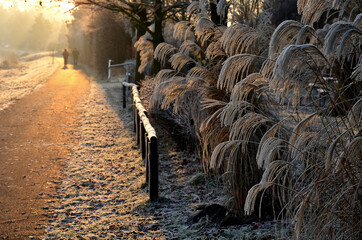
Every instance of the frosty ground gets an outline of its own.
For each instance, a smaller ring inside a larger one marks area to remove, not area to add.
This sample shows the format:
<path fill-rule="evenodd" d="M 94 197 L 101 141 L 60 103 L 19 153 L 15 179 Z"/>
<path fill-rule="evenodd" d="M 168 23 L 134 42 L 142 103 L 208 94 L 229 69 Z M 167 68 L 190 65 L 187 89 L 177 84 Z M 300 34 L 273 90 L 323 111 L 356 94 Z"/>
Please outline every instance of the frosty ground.
<path fill-rule="evenodd" d="M 72 152 L 65 164 L 61 182 L 58 187 L 58 195 L 59 203 L 49 205 L 49 225 L 44 226 L 45 235 L 40 238 L 47 239 L 269 239 L 273 238 L 272 227 L 270 223 L 256 223 L 242 226 L 222 227 L 207 216 L 202 217 L 197 223 L 190 223 L 190 219 L 201 206 L 225 202 L 225 197 L 220 181 L 210 176 L 206 178 L 202 172 L 200 163 L 196 155 L 187 152 L 179 151 L 166 132 L 157 125 L 157 120 L 153 119 L 159 140 L 160 162 L 160 202 L 152 203 L 148 201 L 147 188 L 145 181 L 145 168 L 138 148 L 135 143 L 130 106 L 125 109 L 122 108 L 121 95 L 122 91 L 120 82 L 101 81 L 90 77 L 91 85 L 89 93 L 81 102 L 79 108 L 81 112 L 78 121 L 79 125 L 77 129 L 66 133 L 79 141 L 70 146 Z M 1 93 L 9 97 L 1 102 L 2 106 L 6 106 L 15 99 L 23 96 L 25 92 L 18 93 L 16 89 L 26 89 L 27 94 L 46 80 L 43 73 L 40 78 L 31 77 L 21 82 L 21 68 L 0 72 L 5 76 L 16 72 L 20 73 L 8 77 L 7 82 L 13 81 L 12 87 L 2 87 Z M 34 70 L 34 77 L 44 72 L 50 65 L 44 63 L 41 71 Z M 46 63 L 50 58 L 39 58 Z M 31 239 L 39 236 L 30 236 Z M 28 67 L 28 71 L 33 68 Z"/>
<path fill-rule="evenodd" d="M 55 61 L 53 63 L 52 59 L 46 51 L 41 53 L 28 54 L 19 58 L 19 63 L 15 66 L 11 66 L 8 68 L 0 68 L 0 111 L 6 108 L 16 100 L 19 99 L 33 91 L 36 88 L 41 86 L 55 71 L 59 66 L 59 61 Z M 2 59 L 0 56 L 0 63 Z"/>
<path fill-rule="evenodd" d="M 83 114 L 80 120 L 80 126 L 73 136 L 80 140 L 78 145 L 74 146 L 72 156 L 65 168 L 63 182 L 59 190 L 60 205 L 53 210 L 55 218 L 47 230 L 46 239 L 71 239 L 75 238 L 84 239 L 197 239 L 248 239 L 254 237 L 267 239 L 271 237 L 270 232 L 251 231 L 253 227 L 258 229 L 259 225 L 251 225 L 223 228 L 206 218 L 195 224 L 189 224 L 188 220 L 200 205 L 221 202 L 225 199 L 220 196 L 218 185 L 216 180 L 206 183 L 196 156 L 189 153 L 175 151 L 176 148 L 166 135 L 160 136 L 160 192 L 161 198 L 158 203 L 152 203 L 148 201 L 144 175 L 145 169 L 139 150 L 136 146 L 130 107 L 122 109 L 121 95 L 122 91 L 120 82 L 100 82 L 92 81 L 90 93 L 81 105 Z"/>

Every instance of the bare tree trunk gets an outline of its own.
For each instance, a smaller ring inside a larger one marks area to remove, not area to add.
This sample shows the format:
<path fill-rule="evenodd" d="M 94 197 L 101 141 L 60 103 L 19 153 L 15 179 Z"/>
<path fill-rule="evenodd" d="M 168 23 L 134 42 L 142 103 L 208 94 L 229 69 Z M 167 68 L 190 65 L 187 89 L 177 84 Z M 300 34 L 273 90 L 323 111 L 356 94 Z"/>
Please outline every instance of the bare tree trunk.
<path fill-rule="evenodd" d="M 211 1 L 210 2 L 210 7 L 211 15 L 211 19 L 216 25 L 220 25 L 220 17 L 217 13 L 217 5 Z"/>
<path fill-rule="evenodd" d="M 215 4 L 214 2 L 210 1 L 211 20 L 217 25 L 227 25 L 227 16 L 228 8 L 225 9 L 224 18 L 225 19 L 221 19 L 221 15 L 220 17 L 217 13 L 217 4 Z M 218 4 L 219 0 L 217 0 L 217 2 Z"/>
<path fill-rule="evenodd" d="M 154 11 L 154 20 L 155 28 L 153 36 L 153 46 L 154 50 L 157 46 L 157 45 L 163 42 L 164 42 L 163 33 L 163 19 L 162 4 L 163 4 L 162 0 L 155 0 Z M 153 59 L 151 70 L 152 75 L 156 75 L 161 69 L 161 65 L 159 61 L 155 59 Z"/>
<path fill-rule="evenodd" d="M 140 83 L 144 77 L 144 75 L 143 74 L 138 72 L 138 69 L 141 64 L 140 54 L 137 50 L 136 52 L 136 65 L 135 82 L 136 84 L 140 84 Z M 146 30 L 138 24 L 136 24 L 136 32 L 137 30 L 136 38 L 137 40 L 146 33 Z M 143 22 L 147 22 L 147 13 L 145 7 L 138 12 L 139 19 L 140 18 Z"/>

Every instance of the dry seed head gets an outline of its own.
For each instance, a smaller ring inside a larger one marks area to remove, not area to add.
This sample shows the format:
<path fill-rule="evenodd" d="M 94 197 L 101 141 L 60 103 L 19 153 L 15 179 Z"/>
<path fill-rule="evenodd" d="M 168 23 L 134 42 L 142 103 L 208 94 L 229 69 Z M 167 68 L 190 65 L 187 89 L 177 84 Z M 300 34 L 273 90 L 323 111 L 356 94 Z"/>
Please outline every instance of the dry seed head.
<path fill-rule="evenodd" d="M 329 64 L 323 55 L 316 46 L 309 44 L 305 44 L 303 45 L 290 45 L 284 49 L 278 58 L 274 66 L 273 75 L 270 81 L 270 87 L 276 91 L 277 97 L 282 98 L 287 98 L 287 96 L 293 89 L 293 96 L 292 100 L 294 107 L 298 104 L 303 91 L 311 88 L 309 84 L 324 83 L 322 72 L 318 70 L 318 68 Z"/>
<path fill-rule="evenodd" d="M 347 144 L 346 149 L 338 160 L 336 164 L 336 168 L 338 169 L 342 169 L 342 165 L 344 164 L 344 161 L 348 163 L 349 164 L 351 169 L 348 173 L 352 175 L 358 180 L 360 180 L 362 176 L 362 167 L 361 163 L 362 155 L 362 136 L 357 136 L 359 137 L 355 137 L 352 141 Z"/>
<path fill-rule="evenodd" d="M 267 87 L 268 83 L 267 81 L 261 74 L 257 73 L 252 73 L 245 78 L 241 81 L 236 84 L 232 90 L 230 98 L 230 101 L 236 102 L 243 101 L 247 101 L 248 99 L 249 93 L 253 91 L 257 91 L 262 92 L 265 87 Z"/>
<path fill-rule="evenodd" d="M 238 119 L 243 116 L 246 112 L 251 111 L 254 107 L 253 105 L 245 101 L 235 102 L 231 101 L 226 105 L 225 105 L 219 115 L 220 121 L 222 126 L 230 126 Z"/>
<path fill-rule="evenodd" d="M 362 13 L 359 13 L 355 18 L 352 25 L 355 27 L 360 28 L 361 28 L 362 24 Z"/>
<path fill-rule="evenodd" d="M 217 41 L 220 37 L 224 28 L 222 27 L 218 27 L 207 17 L 200 17 L 195 24 L 195 34 L 197 38 L 201 43 L 201 46 L 206 46 L 209 40 L 210 41 Z"/>
<path fill-rule="evenodd" d="M 189 54 L 194 53 L 194 55 L 197 55 L 200 51 L 201 53 L 201 48 L 194 42 L 189 40 L 185 40 L 181 45 L 179 49 L 179 52 L 186 55 L 191 55 Z"/>
<path fill-rule="evenodd" d="M 273 33 L 269 43 L 269 51 L 268 56 L 272 56 L 277 53 L 281 51 L 283 47 L 294 42 L 299 33 L 299 32 L 303 26 L 301 23 L 293 20 L 287 20 L 278 25 L 278 26 Z"/>
<path fill-rule="evenodd" d="M 301 132 L 299 136 L 297 138 L 293 147 L 290 152 L 290 156 L 293 161 L 308 161 L 312 160 L 307 158 L 305 154 L 308 154 L 309 152 L 313 152 L 313 150 L 316 145 L 316 139 L 319 137 L 317 133 L 313 132 Z"/>
<path fill-rule="evenodd" d="M 282 173 L 284 169 L 288 168 L 290 164 L 287 162 L 279 160 L 275 160 L 268 165 L 262 176 L 262 178 L 260 182 L 249 189 L 245 202 L 244 209 L 246 215 L 250 215 L 254 211 L 256 199 L 259 192 L 266 190 L 268 188 L 273 185 L 273 183 L 278 176 Z M 279 173 L 276 172 L 278 171 Z"/>
<path fill-rule="evenodd" d="M 351 124 L 351 128 L 353 129 L 357 129 L 360 132 L 362 129 L 362 98 L 360 98 L 353 106 L 348 114 L 349 123 Z"/>
<path fill-rule="evenodd" d="M 271 122 L 271 120 L 267 117 L 257 113 L 251 112 L 246 114 L 242 117 L 236 120 L 232 125 L 230 129 L 230 137 L 229 135 L 230 140 L 241 140 L 242 142 L 242 153 L 246 153 L 247 151 L 247 145 L 255 135 L 256 131 L 262 126 L 264 126 Z"/>
<path fill-rule="evenodd" d="M 313 23 L 318 21 L 323 13 L 328 10 L 331 9 L 332 5 L 331 2 L 334 0 L 327 0 L 323 1 L 315 0 L 298 0 L 298 5 L 297 3 L 298 9 L 298 13 L 302 15 L 302 23 L 309 25 L 313 25 Z"/>
<path fill-rule="evenodd" d="M 176 53 L 168 60 L 170 61 L 172 66 L 176 71 L 180 72 L 183 67 L 187 64 L 190 63 L 194 63 L 196 66 L 197 62 L 194 59 L 188 56 L 181 53 Z"/>
<path fill-rule="evenodd" d="M 224 108 L 228 103 L 221 101 L 213 99 L 206 99 L 201 102 L 202 106 L 201 110 L 212 109 L 216 109 L 213 113 L 206 118 L 201 125 L 200 131 L 205 131 L 206 128 L 212 127 L 213 123 L 217 122 L 218 125 L 220 125 L 220 120 L 219 120 L 221 112 L 225 109 Z"/>
<path fill-rule="evenodd" d="M 226 29 L 221 38 L 220 43 L 223 50 L 230 56 L 237 54 L 246 53 L 257 53 L 257 48 L 261 49 L 260 48 L 260 43 L 266 42 L 265 36 L 257 30 L 253 28 L 243 24 L 234 24 Z"/>
<path fill-rule="evenodd" d="M 220 42 L 218 41 L 214 42 L 211 42 L 208 46 L 205 52 L 206 56 L 207 59 L 214 60 L 219 57 L 226 57 L 226 53 L 220 48 Z"/>
<path fill-rule="evenodd" d="M 336 137 L 333 141 L 328 148 L 327 152 L 326 152 L 325 169 L 328 170 L 332 167 L 333 159 L 334 159 L 333 154 L 336 150 L 337 144 L 343 136 L 344 137 L 348 132 L 349 134 L 349 130 L 346 130 L 341 134 Z"/>
<path fill-rule="evenodd" d="M 273 160 L 277 159 L 278 153 L 284 149 L 285 149 L 285 140 L 280 139 L 275 137 L 270 137 L 264 141 L 262 146 L 259 144 L 258 152 L 256 160 L 257 163 L 259 168 L 261 168 L 266 169 Z"/>
<path fill-rule="evenodd" d="M 228 161 L 232 161 L 233 158 L 237 158 L 238 156 L 238 151 L 240 144 L 241 146 L 241 141 L 235 140 L 231 141 L 223 142 L 217 145 L 213 151 L 211 158 L 210 165 L 210 169 L 219 169 L 224 161 L 228 159 Z"/>
<path fill-rule="evenodd" d="M 193 30 L 194 26 L 191 22 L 187 21 L 181 21 L 176 23 L 174 29 L 173 36 L 176 40 L 183 41 L 188 39 L 193 40 L 194 36 Z"/>
<path fill-rule="evenodd" d="M 297 125 L 293 130 L 293 131 L 289 140 L 290 150 L 295 147 L 297 139 L 302 134 L 300 133 L 305 132 L 306 129 L 318 115 L 317 112 L 315 112 L 304 119 L 299 123 Z"/>
<path fill-rule="evenodd" d="M 314 28 L 308 25 L 304 25 L 300 30 L 298 34 L 298 36 L 296 40 L 296 45 L 307 44 L 306 39 L 309 38 L 312 40 L 313 38 L 317 38 L 317 34 Z M 318 41 L 317 39 L 316 43 Z"/>
<path fill-rule="evenodd" d="M 261 154 L 262 148 L 267 139 L 271 138 L 275 136 L 279 129 L 282 125 L 289 117 L 283 119 L 271 127 L 263 136 L 259 143 L 258 149 L 256 157 L 258 166 L 260 168 L 265 167 L 266 165 L 264 162 L 264 158 L 260 156 Z"/>
<path fill-rule="evenodd" d="M 186 11 L 188 15 L 197 14 L 199 11 L 200 10 L 199 5 L 200 4 L 199 1 L 194 1 L 190 3 L 187 8 Z"/>
<path fill-rule="evenodd" d="M 162 43 L 158 44 L 154 52 L 154 58 L 160 61 L 162 65 L 165 65 L 167 58 L 169 58 L 171 54 L 174 54 L 177 50 L 177 48 L 170 44 L 163 42 L 165 43 Z"/>
<path fill-rule="evenodd" d="M 197 67 L 194 67 L 190 70 L 188 72 L 186 76 L 186 79 L 196 79 L 194 78 L 201 79 L 205 79 L 207 78 L 209 74 L 208 70 L 204 67 L 200 66 L 195 66 Z"/>
<path fill-rule="evenodd" d="M 361 29 L 348 22 L 337 22 L 332 24 L 325 38 L 325 45 L 322 52 L 332 60 L 339 59 L 343 62 L 345 58 L 351 54 L 355 54 L 359 52 L 359 48 L 354 46 L 359 45 L 362 35 Z M 356 56 L 357 58 L 360 56 Z"/>
<path fill-rule="evenodd" d="M 171 78 L 175 76 L 177 74 L 175 70 L 169 69 L 163 69 L 159 71 L 155 77 L 154 80 L 156 86 L 161 83 L 167 81 Z"/>
<path fill-rule="evenodd" d="M 228 4 L 227 0 L 219 0 L 217 3 L 217 13 L 223 20 L 226 16 L 225 17 L 225 13 L 227 13 L 226 9 L 227 10 L 229 6 L 229 2 Z"/>
<path fill-rule="evenodd" d="M 224 89 L 228 91 L 229 92 L 231 92 L 237 82 L 239 81 L 250 71 L 251 67 L 255 62 L 255 61 L 258 57 L 259 56 L 248 54 L 239 54 L 231 57 L 227 59 L 224 63 L 219 75 L 217 86 L 220 89 Z"/>
<path fill-rule="evenodd" d="M 294 229 L 295 231 L 296 239 L 300 239 L 300 236 L 303 222 L 305 210 L 308 204 L 309 204 L 309 200 L 312 195 L 313 191 L 310 191 L 303 201 L 300 204 L 294 218 L 295 225 Z"/>

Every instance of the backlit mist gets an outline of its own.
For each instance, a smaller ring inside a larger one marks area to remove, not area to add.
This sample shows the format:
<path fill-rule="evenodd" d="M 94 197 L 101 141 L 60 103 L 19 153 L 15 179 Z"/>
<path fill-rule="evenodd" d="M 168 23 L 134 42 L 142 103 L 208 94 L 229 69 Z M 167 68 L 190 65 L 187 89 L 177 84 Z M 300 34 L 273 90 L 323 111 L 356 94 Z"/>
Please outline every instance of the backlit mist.
<path fill-rule="evenodd" d="M 66 24 L 71 18 L 70 12 L 63 12 L 66 10 L 58 6 L 49 7 L 44 7 L 27 2 L 27 5 L 21 4 L 14 4 L 13 1 L 6 1 L 1 3 L 0 4 L 0 59 L 3 59 L 11 53 L 18 55 L 29 52 L 48 51 L 54 49 L 60 49 L 66 47 L 67 41 L 66 35 L 67 31 Z"/>

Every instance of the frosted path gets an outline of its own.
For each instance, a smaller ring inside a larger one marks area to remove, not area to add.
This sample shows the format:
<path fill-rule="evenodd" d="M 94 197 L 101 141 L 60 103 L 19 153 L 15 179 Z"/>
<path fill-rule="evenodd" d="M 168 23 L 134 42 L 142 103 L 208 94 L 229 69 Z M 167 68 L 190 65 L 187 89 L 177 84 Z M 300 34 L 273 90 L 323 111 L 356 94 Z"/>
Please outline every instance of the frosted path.
<path fill-rule="evenodd" d="M 19 63 L 16 67 L 9 69 L 0 69 L 0 111 L 6 108 L 16 100 L 20 99 L 42 85 L 56 70 L 60 65 L 61 59 L 55 59 L 54 63 L 53 65 L 51 57 L 47 56 L 47 53 L 37 53 L 39 54 L 34 54 L 21 58 Z"/>
<path fill-rule="evenodd" d="M 142 211 L 136 214 L 138 208 L 147 202 L 149 196 L 141 189 L 144 181 L 144 169 L 139 150 L 135 146 L 134 134 L 131 132 L 132 124 L 129 110 L 114 109 L 108 102 L 113 102 L 115 106 L 122 106 L 120 101 L 121 87 L 120 83 L 104 83 L 100 86 L 97 82 L 92 82 L 89 96 L 82 102 L 82 114 L 79 129 L 74 135 L 80 139 L 79 144 L 73 148 L 71 157 L 64 172 L 64 179 L 60 188 L 61 206 L 54 210 L 54 221 L 47 230 L 47 239 L 61 238 L 74 239 L 80 236 L 85 239 L 117 239 L 121 238 L 132 239 L 151 238 L 155 237 L 160 238 L 162 234 L 152 217 L 142 215 Z M 102 87 L 109 90 L 108 100 Z"/>
<path fill-rule="evenodd" d="M 38 236 L 43 234 L 43 228 L 48 222 L 47 210 L 57 202 L 56 191 L 64 164 L 70 156 L 69 151 L 75 143 L 71 133 L 77 126 L 77 119 L 80 114 L 78 110 L 79 102 L 88 95 L 89 83 L 88 78 L 82 71 L 73 69 L 70 65 L 69 69 L 58 69 L 43 86 L 28 94 L 0 112 L 0 239 L 25 239 L 29 236 Z M 39 81 L 34 75 L 34 84 Z"/>

